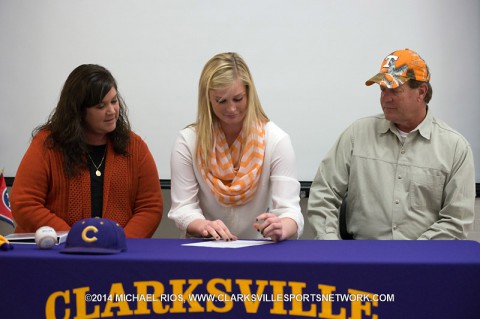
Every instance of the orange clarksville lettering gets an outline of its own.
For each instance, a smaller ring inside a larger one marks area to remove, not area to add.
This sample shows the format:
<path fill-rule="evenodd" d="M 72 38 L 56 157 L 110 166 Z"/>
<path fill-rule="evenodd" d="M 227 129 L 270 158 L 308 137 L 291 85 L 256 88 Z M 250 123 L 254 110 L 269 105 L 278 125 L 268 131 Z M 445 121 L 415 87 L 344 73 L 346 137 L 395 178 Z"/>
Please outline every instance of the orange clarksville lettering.
<path fill-rule="evenodd" d="M 356 289 L 348 289 L 347 293 L 338 293 L 335 286 L 319 284 L 315 287 L 315 293 L 306 293 L 307 282 L 265 280 L 214 278 L 209 280 L 190 278 L 192 279 L 172 279 L 165 283 L 158 281 L 136 281 L 131 284 L 117 282 L 110 284 L 110 290 L 105 292 L 95 292 L 88 286 L 53 292 L 48 296 L 45 306 L 45 315 L 46 319 L 67 318 L 103 318 L 129 316 L 148 316 L 154 314 L 175 314 L 190 313 L 228 313 L 234 310 L 239 313 L 254 314 L 258 312 L 260 306 L 266 307 L 271 315 L 332 319 L 380 319 L 375 312 L 380 302 L 394 302 L 394 295 L 384 294 L 380 295 Z"/>

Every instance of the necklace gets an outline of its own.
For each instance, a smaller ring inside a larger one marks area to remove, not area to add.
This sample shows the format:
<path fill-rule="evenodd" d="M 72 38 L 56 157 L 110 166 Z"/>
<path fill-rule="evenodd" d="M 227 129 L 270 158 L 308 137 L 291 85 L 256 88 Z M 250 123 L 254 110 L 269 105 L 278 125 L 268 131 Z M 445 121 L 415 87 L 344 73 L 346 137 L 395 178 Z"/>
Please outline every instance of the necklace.
<path fill-rule="evenodd" d="M 106 152 L 106 147 L 103 156 L 99 165 L 97 166 L 93 160 L 88 152 L 87 153 L 87 154 L 95 168 L 96 168 L 96 173 L 95 171 L 96 176 L 100 177 L 102 175 L 100 169 L 101 165 L 102 165 L 105 158 Z"/>

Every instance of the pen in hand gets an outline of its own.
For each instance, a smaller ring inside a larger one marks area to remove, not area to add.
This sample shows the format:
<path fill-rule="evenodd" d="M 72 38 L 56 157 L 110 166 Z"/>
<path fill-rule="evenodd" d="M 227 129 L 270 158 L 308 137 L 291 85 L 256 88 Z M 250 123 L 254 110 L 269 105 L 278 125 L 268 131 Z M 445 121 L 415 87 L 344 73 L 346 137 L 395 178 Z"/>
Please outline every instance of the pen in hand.
<path fill-rule="evenodd" d="M 268 217 L 267 213 L 268 214 L 271 208 L 267 207 L 266 211 L 258 216 L 257 215 L 256 222 L 253 226 L 259 232 L 263 235 L 264 235 L 263 232 L 266 227 L 268 227 L 268 225 L 264 225 L 265 222 Z M 262 224 L 263 226 L 262 228 Z"/>
<path fill-rule="evenodd" d="M 270 213 L 267 208 L 267 212 L 260 214 L 256 219 L 256 223 L 253 224 L 253 226 L 257 231 L 261 233 L 264 238 L 268 238 L 275 242 L 277 242 L 288 238 L 290 233 L 294 233 L 296 230 L 296 222 L 290 218 L 281 218 L 274 213 Z M 284 225 L 287 225 L 287 230 L 284 229 Z"/>

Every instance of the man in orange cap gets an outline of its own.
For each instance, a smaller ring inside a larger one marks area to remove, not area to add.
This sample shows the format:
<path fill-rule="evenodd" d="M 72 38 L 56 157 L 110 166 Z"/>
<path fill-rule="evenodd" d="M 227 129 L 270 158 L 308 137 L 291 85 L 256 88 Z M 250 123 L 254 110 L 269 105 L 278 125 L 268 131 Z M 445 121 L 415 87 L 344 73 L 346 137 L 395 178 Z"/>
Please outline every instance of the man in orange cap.
<path fill-rule="evenodd" d="M 432 96 L 429 69 L 424 60 L 414 51 L 406 49 L 390 53 L 382 61 L 379 73 L 367 81 L 366 85 L 379 84 L 381 91 L 381 103 L 383 114 L 357 120 L 345 130 L 321 163 L 311 187 L 308 205 L 308 217 L 316 233 L 316 239 L 340 239 L 346 236 L 356 239 L 465 239 L 474 219 L 475 175 L 472 151 L 468 141 L 460 134 L 432 115 L 428 105 Z M 339 216 L 339 208 L 347 192 L 345 215 Z M 345 230 L 345 234 L 341 234 L 340 229 Z M 339 219 L 346 222 L 339 224 Z"/>

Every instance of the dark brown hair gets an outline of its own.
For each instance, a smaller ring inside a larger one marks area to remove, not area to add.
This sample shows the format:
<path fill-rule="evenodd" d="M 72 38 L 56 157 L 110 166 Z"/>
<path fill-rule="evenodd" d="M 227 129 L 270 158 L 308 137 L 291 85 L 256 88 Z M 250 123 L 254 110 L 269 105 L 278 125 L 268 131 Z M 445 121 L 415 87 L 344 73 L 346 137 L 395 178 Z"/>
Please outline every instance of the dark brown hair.
<path fill-rule="evenodd" d="M 86 109 L 98 105 L 109 91 L 113 88 L 117 90 L 119 105 L 119 117 L 114 131 L 108 134 L 116 153 L 127 155 L 127 150 L 131 128 L 127 116 L 126 106 L 118 91 L 116 81 L 110 72 L 102 66 L 91 64 L 85 64 L 79 66 L 72 71 L 65 82 L 57 105 L 50 115 L 46 123 L 39 126 L 32 131 L 32 137 L 42 130 L 47 130 L 50 134 L 46 141 L 46 147 L 59 149 L 64 154 L 64 169 L 67 176 L 71 177 L 79 173 L 80 169 L 87 166 L 85 156 L 88 150 L 85 135 L 85 121 Z"/>

